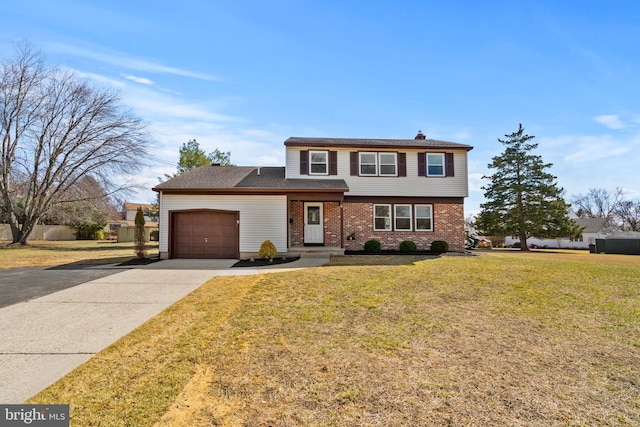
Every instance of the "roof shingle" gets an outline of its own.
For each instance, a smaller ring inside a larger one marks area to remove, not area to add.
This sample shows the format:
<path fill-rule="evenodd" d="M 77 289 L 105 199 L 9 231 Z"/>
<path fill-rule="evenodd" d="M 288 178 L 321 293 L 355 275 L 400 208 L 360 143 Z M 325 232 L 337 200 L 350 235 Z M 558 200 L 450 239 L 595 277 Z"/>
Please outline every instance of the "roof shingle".
<path fill-rule="evenodd" d="M 285 146 L 334 147 L 374 148 L 400 148 L 440 149 L 444 148 L 470 150 L 474 147 L 468 145 L 452 142 L 429 139 L 367 139 L 345 138 L 320 138 L 298 137 L 290 137 L 284 142 Z"/>
<path fill-rule="evenodd" d="M 154 191 L 189 190 L 235 190 L 240 191 L 253 190 L 262 191 L 271 190 L 294 191 L 306 190 L 311 191 L 334 191 L 343 192 L 348 191 L 348 187 L 344 180 L 340 179 L 285 179 L 285 167 L 255 167 L 203 166 L 187 172 L 160 184 L 153 188 Z"/>

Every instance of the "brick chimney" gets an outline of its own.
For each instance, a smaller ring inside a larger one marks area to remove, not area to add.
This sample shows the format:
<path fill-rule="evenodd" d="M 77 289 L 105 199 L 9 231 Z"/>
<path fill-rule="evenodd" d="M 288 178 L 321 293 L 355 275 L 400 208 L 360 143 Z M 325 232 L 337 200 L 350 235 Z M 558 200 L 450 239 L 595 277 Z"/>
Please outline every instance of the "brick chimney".
<path fill-rule="evenodd" d="M 421 130 L 419 130 L 417 135 L 415 137 L 416 140 L 426 140 L 426 136 L 423 134 Z"/>

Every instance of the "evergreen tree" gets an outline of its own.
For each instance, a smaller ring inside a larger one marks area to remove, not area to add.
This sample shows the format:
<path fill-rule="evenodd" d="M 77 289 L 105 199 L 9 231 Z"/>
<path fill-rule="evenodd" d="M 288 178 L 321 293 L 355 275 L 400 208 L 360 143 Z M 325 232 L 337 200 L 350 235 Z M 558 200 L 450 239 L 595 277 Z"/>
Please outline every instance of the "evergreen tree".
<path fill-rule="evenodd" d="M 530 154 L 539 145 L 529 142 L 535 137 L 524 134 L 524 129 L 521 124 L 518 131 L 506 136 L 506 140 L 497 139 L 507 147 L 500 156 L 494 156 L 488 167 L 496 171 L 491 175 L 482 177 L 491 181 L 484 188 L 487 202 L 481 205 L 481 211 L 476 221 L 477 227 L 485 235 L 510 235 L 519 237 L 522 251 L 528 251 L 527 239 L 531 237 L 544 238 L 575 237 L 580 235 L 581 231 L 576 223 L 568 217 L 569 204 L 562 198 L 563 190 L 557 186 L 556 177 L 546 171 L 553 165 L 543 162 L 541 156 Z"/>
<path fill-rule="evenodd" d="M 134 246 L 137 258 L 146 258 L 145 241 L 145 221 L 143 211 L 141 207 L 138 207 L 137 210 L 134 222 L 135 222 L 134 237 Z"/>

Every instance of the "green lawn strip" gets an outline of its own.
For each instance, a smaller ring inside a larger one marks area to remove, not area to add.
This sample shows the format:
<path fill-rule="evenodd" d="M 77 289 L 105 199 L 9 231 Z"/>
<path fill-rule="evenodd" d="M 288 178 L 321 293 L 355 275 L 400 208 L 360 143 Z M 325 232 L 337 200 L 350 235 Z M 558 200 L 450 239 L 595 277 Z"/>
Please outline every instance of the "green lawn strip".
<path fill-rule="evenodd" d="M 71 407 L 72 425 L 102 425 L 115 426 L 150 425 L 162 416 L 193 374 L 205 351 L 218 333 L 221 326 L 238 306 L 246 293 L 258 279 L 254 276 L 240 278 L 222 277 L 213 279 L 131 333 L 121 339 L 63 378 L 28 401 L 30 403 L 69 403 Z"/>

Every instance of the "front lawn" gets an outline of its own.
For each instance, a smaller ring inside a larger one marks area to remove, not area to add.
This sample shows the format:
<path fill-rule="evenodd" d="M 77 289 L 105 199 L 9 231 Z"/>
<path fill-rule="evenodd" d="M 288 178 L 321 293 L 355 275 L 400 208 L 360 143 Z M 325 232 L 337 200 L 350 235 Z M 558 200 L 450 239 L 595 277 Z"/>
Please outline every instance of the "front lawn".
<path fill-rule="evenodd" d="M 95 265 L 117 263 L 123 262 L 135 257 L 134 242 L 117 243 L 112 241 L 75 240 L 77 241 L 30 241 L 28 245 L 5 247 L 9 242 L 0 242 L 0 269 L 36 266 L 50 266 L 68 264 L 90 264 Z M 147 256 L 158 256 L 158 242 L 146 242 Z"/>
<path fill-rule="evenodd" d="M 337 265 L 275 274 L 215 278 L 35 397 L 30 403 L 71 403 L 72 425 L 108 425 L 337 426 L 354 425 L 393 426 L 456 425 L 637 425 L 640 421 L 640 257 L 495 251 L 475 257 L 444 257 L 403 265 Z"/>

